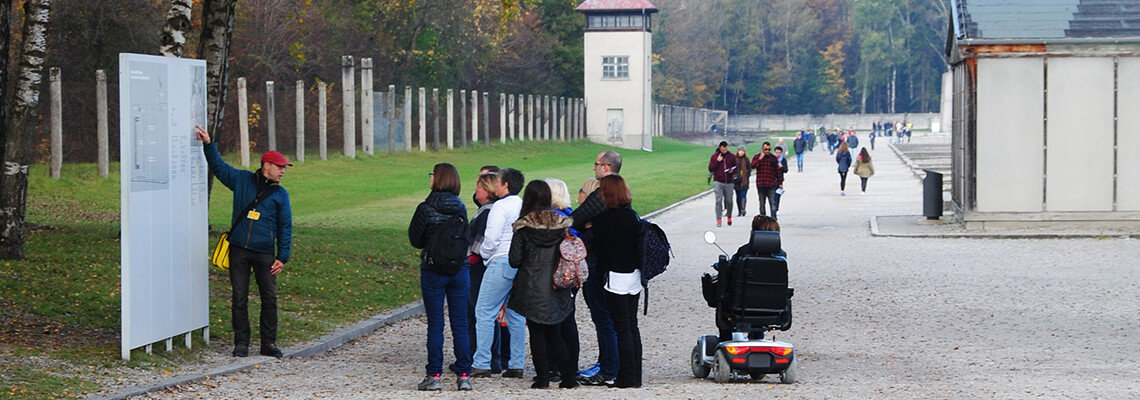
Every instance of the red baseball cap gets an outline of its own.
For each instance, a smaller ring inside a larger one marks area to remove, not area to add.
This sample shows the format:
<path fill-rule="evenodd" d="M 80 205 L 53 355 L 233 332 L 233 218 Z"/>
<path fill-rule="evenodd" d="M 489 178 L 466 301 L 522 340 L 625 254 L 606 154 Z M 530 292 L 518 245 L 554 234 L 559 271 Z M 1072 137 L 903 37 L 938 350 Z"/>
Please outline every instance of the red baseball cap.
<path fill-rule="evenodd" d="M 261 157 L 261 162 L 268 162 L 282 167 L 287 166 L 294 166 L 288 160 L 285 155 L 277 151 L 266 151 Z"/>

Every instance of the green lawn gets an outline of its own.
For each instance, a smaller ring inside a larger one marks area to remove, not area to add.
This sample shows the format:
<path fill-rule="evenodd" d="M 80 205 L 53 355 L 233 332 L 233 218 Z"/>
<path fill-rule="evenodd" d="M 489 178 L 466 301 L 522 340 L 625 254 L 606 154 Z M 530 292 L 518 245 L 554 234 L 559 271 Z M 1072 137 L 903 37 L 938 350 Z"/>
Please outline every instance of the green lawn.
<path fill-rule="evenodd" d="M 314 153 L 290 169 L 282 184 L 289 190 L 294 212 L 294 256 L 278 279 L 280 329 L 278 343 L 288 348 L 418 298 L 418 256 L 407 240 L 406 231 L 413 209 L 428 194 L 428 173 L 437 161 L 456 164 L 464 185 L 461 198 L 470 201 L 477 168 L 487 164 L 519 168 L 528 180 L 555 177 L 566 181 L 572 192 L 592 173 L 595 155 L 608 147 L 583 142 L 565 143 L 524 142 L 433 153 L 362 156 L 352 160 L 339 155 L 322 162 Z M 164 353 L 160 344 L 152 356 L 136 350 L 130 363 L 119 361 L 119 192 L 118 165 L 109 179 L 99 178 L 92 164 L 66 164 L 60 180 L 51 180 L 44 165 L 33 166 L 30 176 L 27 220 L 31 225 L 25 261 L 6 262 L 0 272 L 0 319 L 16 328 L 0 331 L 0 395 L 22 398 L 54 398 L 93 388 L 71 378 L 77 374 L 97 374 L 99 369 L 121 367 L 173 370 L 181 363 L 194 359 L 204 346 Z M 708 148 L 665 139 L 656 139 L 653 152 L 623 151 L 623 173 L 634 193 L 634 207 L 643 215 L 706 189 Z M 212 351 L 227 351 L 232 335 L 229 320 L 228 277 L 211 266 L 210 279 Z M 225 187 L 215 183 L 209 215 L 213 229 L 228 229 L 232 195 Z M 48 356 L 51 367 L 25 361 L 31 356 Z M 259 305 L 255 295 L 250 304 L 254 328 Z M 49 335 L 29 340 L 25 332 Z M 236 155 L 225 159 L 236 165 Z"/>

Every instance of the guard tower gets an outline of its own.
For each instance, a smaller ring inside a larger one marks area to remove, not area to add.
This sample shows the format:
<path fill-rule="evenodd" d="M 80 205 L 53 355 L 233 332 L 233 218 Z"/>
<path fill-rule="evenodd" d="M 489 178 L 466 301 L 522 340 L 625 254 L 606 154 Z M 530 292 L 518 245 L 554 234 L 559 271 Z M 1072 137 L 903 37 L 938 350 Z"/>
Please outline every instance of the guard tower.
<path fill-rule="evenodd" d="M 587 137 L 594 142 L 630 149 L 652 150 L 652 44 L 651 37 L 652 15 L 659 10 L 647 0 L 586 0 L 575 9 L 586 16 L 584 44 L 584 96 L 588 111 L 586 118 Z"/>

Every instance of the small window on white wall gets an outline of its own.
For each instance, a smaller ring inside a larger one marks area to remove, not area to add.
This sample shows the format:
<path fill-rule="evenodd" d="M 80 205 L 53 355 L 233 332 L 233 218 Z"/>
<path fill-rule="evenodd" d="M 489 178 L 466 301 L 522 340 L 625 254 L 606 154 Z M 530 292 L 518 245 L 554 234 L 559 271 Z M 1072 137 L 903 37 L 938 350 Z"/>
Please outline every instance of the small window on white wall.
<path fill-rule="evenodd" d="M 603 58 L 603 78 L 629 78 L 629 56 L 608 56 Z"/>

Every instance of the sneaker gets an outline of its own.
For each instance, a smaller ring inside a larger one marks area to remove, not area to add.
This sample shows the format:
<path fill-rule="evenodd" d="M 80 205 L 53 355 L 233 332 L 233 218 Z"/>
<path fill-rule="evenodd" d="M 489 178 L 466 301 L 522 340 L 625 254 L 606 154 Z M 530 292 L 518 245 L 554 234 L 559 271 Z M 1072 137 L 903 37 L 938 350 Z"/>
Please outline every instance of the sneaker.
<path fill-rule="evenodd" d="M 548 374 L 549 377 L 548 380 L 553 383 L 557 383 L 561 381 L 561 377 L 557 371 L 553 371 L 549 373 Z"/>
<path fill-rule="evenodd" d="M 586 378 L 594 376 L 600 372 L 600 363 L 595 363 L 592 367 L 579 371 L 579 375 Z"/>
<path fill-rule="evenodd" d="M 722 225 L 722 222 L 719 218 L 716 222 L 716 226 L 719 227 L 723 226 Z"/>
<path fill-rule="evenodd" d="M 240 344 L 235 346 L 234 350 L 232 352 L 233 357 L 247 357 L 249 352 L 248 349 L 248 345 Z"/>
<path fill-rule="evenodd" d="M 440 375 L 434 376 L 428 376 L 422 381 L 417 385 L 417 389 L 423 391 L 441 391 L 442 389 Z"/>
<path fill-rule="evenodd" d="M 260 355 L 274 357 L 278 359 L 282 358 L 283 354 L 281 350 L 273 344 L 263 344 L 260 349 Z"/>
<path fill-rule="evenodd" d="M 583 385 L 592 386 L 603 386 L 611 383 L 615 379 L 612 377 L 604 377 L 601 373 L 588 377 L 580 377 L 577 381 Z"/>
<path fill-rule="evenodd" d="M 502 374 L 502 377 L 507 378 L 523 378 L 523 370 L 521 369 L 507 369 L 507 371 Z"/>
<path fill-rule="evenodd" d="M 862 191 L 861 194 L 861 196 L 865 196 L 866 192 L 864 191 Z"/>
<path fill-rule="evenodd" d="M 843 191 L 841 191 L 840 194 L 841 196 L 845 196 L 845 192 Z"/>
<path fill-rule="evenodd" d="M 457 389 L 461 391 L 469 391 L 473 390 L 473 387 L 470 378 L 467 374 L 461 374 L 457 379 Z"/>
<path fill-rule="evenodd" d="M 730 226 L 732 225 L 732 218 L 728 218 L 727 221 L 727 225 Z"/>
<path fill-rule="evenodd" d="M 490 370 L 483 369 L 473 368 L 470 377 L 475 378 L 488 378 L 492 375 Z"/>

